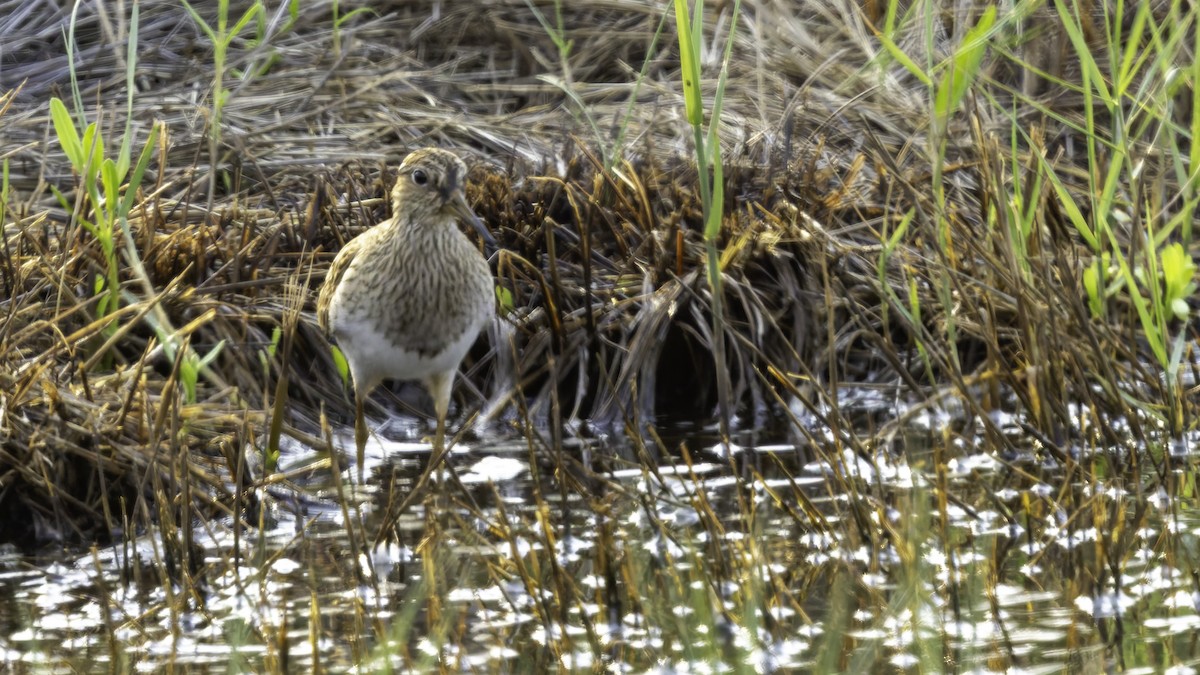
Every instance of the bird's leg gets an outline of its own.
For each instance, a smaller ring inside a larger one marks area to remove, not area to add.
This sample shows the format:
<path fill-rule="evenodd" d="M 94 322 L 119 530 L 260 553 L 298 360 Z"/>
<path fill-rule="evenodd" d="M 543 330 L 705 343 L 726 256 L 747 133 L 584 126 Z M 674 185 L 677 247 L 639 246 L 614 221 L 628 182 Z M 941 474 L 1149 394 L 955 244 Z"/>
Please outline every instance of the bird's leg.
<path fill-rule="evenodd" d="M 427 377 L 424 383 L 434 401 L 437 424 L 435 434 L 433 451 L 430 461 L 407 495 L 396 508 L 391 509 L 382 523 L 376 539 L 377 545 L 384 540 L 396 521 L 419 496 L 433 473 L 441 467 L 447 454 L 445 443 L 445 431 L 451 390 L 456 371 L 452 370 Z M 454 468 L 448 461 L 443 463 L 477 513 L 479 509 L 457 475 Z"/>
<path fill-rule="evenodd" d="M 455 369 L 449 371 L 436 374 L 428 378 L 428 386 L 434 401 L 436 424 L 433 453 L 428 472 L 433 472 L 436 467 L 439 483 L 444 483 L 445 476 L 444 471 L 449 462 L 443 463 L 443 459 L 448 457 L 445 439 L 445 423 L 448 410 Z M 435 499 L 436 511 L 443 520 L 448 512 L 447 505 L 447 497 L 444 490 L 438 490 Z"/>
<path fill-rule="evenodd" d="M 365 448 L 368 436 L 364 412 L 364 404 L 365 394 L 356 390 L 355 436 L 357 455 L 357 461 L 359 481 L 360 486 L 365 484 Z"/>
<path fill-rule="evenodd" d="M 381 540 L 385 529 L 391 526 L 395 521 L 419 495 L 432 475 L 439 467 L 446 454 L 445 447 L 445 420 L 448 410 L 451 388 L 455 372 L 454 370 L 430 376 L 423 382 L 434 400 L 435 413 L 437 417 L 437 423 L 432 454 L 429 462 L 407 496 L 385 521 L 377 541 Z"/>
<path fill-rule="evenodd" d="M 434 401 L 436 420 L 436 427 L 433 451 L 436 458 L 445 452 L 445 422 L 447 414 L 455 371 L 451 370 L 430 376 L 425 383 Z"/>

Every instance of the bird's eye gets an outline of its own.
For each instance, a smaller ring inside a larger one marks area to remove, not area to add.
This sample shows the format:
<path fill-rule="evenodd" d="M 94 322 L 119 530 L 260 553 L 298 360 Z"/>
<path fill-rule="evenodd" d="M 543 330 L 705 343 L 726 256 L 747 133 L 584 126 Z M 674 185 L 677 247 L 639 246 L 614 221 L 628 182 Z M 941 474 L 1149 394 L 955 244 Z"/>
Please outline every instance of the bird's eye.
<path fill-rule="evenodd" d="M 423 186 L 427 184 L 429 180 L 428 174 L 424 171 L 420 169 L 415 169 L 411 175 L 412 181 L 419 186 Z"/>

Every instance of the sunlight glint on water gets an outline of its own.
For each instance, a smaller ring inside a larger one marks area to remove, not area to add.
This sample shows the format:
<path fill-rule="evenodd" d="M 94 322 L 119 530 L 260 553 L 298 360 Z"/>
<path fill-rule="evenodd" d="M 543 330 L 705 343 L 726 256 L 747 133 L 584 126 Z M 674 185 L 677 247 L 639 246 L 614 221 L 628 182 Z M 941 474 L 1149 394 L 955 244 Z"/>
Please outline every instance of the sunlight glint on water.
<path fill-rule="evenodd" d="M 276 501 L 267 530 L 241 532 L 242 558 L 235 561 L 230 522 L 201 524 L 195 534 L 204 553 L 203 600 L 168 598 L 148 563 L 156 554 L 149 534 L 134 547 L 118 546 L 20 570 L 21 558 L 9 555 L 1 583 L 5 624 L 0 656 L 9 666 L 53 663 L 126 664 L 150 671 L 167 662 L 220 669 L 232 655 L 254 668 L 277 656 L 278 647 L 261 636 L 288 634 L 290 667 L 311 668 L 314 643 L 323 668 L 342 669 L 363 654 L 401 666 L 437 659 L 471 668 L 518 670 L 534 662 L 582 670 L 609 658 L 667 670 L 740 661 L 762 671 L 815 667 L 828 645 L 850 639 L 901 669 L 941 658 L 942 643 L 949 644 L 961 667 L 985 672 L 1004 649 L 1027 665 L 1074 666 L 1096 650 L 1063 651 L 1068 638 L 1090 646 L 1095 623 L 1139 612 L 1145 632 L 1183 636 L 1200 627 L 1200 593 L 1147 544 L 1131 559 L 1119 590 L 1110 585 L 1080 593 L 1059 574 L 1066 557 L 1084 557 L 1098 533 L 1047 508 L 1043 522 L 1016 522 L 1004 514 L 1018 499 L 1053 503 L 1047 482 L 1054 480 L 1034 450 L 1016 459 L 967 452 L 951 459 L 939 473 L 911 438 L 904 453 L 881 449 L 868 456 L 846 449 L 832 465 L 787 443 L 739 449 L 732 468 L 712 453 L 697 452 L 690 463 L 664 463 L 654 471 L 619 463 L 597 475 L 613 482 L 563 487 L 543 460 L 532 468 L 523 444 L 464 447 L 451 458 L 482 519 L 471 513 L 453 481 L 436 484 L 445 515 L 429 519 L 418 509 L 400 519 L 401 540 L 382 543 L 367 557 L 352 556 L 339 508 L 325 500 Z M 1200 516 L 1177 505 L 1178 519 L 1163 521 L 1171 503 L 1159 495 L 1139 535 L 1149 543 L 1165 521 L 1200 543 Z M 371 534 L 387 489 L 380 487 L 361 507 Z M 382 463 L 381 487 L 395 466 L 402 487 L 419 462 Z M 792 491 L 800 490 L 829 525 L 826 531 L 805 516 Z M 441 595 L 438 611 L 449 623 L 430 625 L 428 598 L 432 584 Z M 935 498 L 938 481 L 954 482 L 956 498 L 943 504 Z M 858 496 L 831 492 L 830 476 L 853 482 Z M 741 500 L 755 503 L 749 530 L 740 528 Z M 1096 499 L 1130 500 L 1129 491 L 1104 488 Z M 316 642 L 309 642 L 314 599 L 322 623 Z M 858 522 L 873 528 L 877 541 L 845 536 L 860 532 Z M 375 619 L 388 629 L 386 642 L 369 627 Z M 355 624 L 366 627 L 360 635 L 344 632 Z M 1004 568 L 992 565 L 1002 548 Z M 292 447 L 295 461 L 308 450 Z"/>

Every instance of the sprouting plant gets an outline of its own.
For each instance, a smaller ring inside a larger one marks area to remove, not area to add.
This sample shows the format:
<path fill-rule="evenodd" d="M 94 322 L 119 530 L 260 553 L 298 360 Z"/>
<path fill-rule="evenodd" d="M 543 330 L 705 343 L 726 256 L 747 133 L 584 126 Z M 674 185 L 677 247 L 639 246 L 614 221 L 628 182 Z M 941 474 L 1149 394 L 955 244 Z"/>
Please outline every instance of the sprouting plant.
<path fill-rule="evenodd" d="M 603 160 L 605 172 L 609 171 L 622 157 L 622 149 L 634 107 L 637 103 L 640 90 L 648 71 L 670 12 L 669 8 L 662 14 L 646 52 L 641 69 L 635 81 L 634 86 L 611 147 L 607 145 L 598 125 L 589 108 L 576 91 L 569 58 L 575 42 L 567 38 L 563 16 L 561 0 L 555 0 L 555 20 L 553 24 L 531 0 L 526 0 L 526 5 L 557 49 L 562 75 L 539 75 L 538 79 L 557 87 L 568 97 L 596 139 Z"/>
<path fill-rule="evenodd" d="M 142 265 L 128 220 L 155 147 L 166 147 L 166 134 L 158 123 L 153 126 L 136 164 L 132 164 L 132 104 L 133 80 L 136 64 L 139 9 L 135 3 L 131 12 L 126 70 L 127 104 L 125 132 L 115 158 L 110 157 L 98 120 L 87 122 L 81 109 L 78 128 L 65 103 L 52 97 L 49 107 L 54 134 L 82 187 L 72 208 L 63 194 L 55 190 L 58 199 L 99 244 L 105 260 L 104 274 L 96 278 L 94 294 L 101 296 L 97 304 L 98 319 L 108 316 L 118 309 L 123 297 L 121 282 L 122 270 L 128 270 L 147 295 L 153 293 L 152 285 Z M 194 331 L 200 320 L 195 321 L 182 331 L 176 331 L 163 310 L 157 305 L 144 317 L 158 335 L 170 360 L 180 359 L 179 376 L 189 402 L 196 401 L 196 386 L 199 376 L 219 353 L 224 344 L 219 343 L 203 357 L 192 350 L 185 336 Z M 68 42 L 69 62 L 73 63 L 74 22 L 71 23 Z M 110 335 L 119 329 L 115 322 L 104 329 Z M 73 84 L 76 79 L 72 67 L 71 77 Z M 125 266 L 120 263 L 123 253 Z"/>
<path fill-rule="evenodd" d="M 1105 316 L 1108 299 L 1117 293 L 1123 284 L 1119 278 L 1114 279 L 1110 265 L 1110 255 L 1106 253 L 1096 259 L 1084 270 L 1082 280 L 1085 291 L 1088 297 L 1089 308 L 1093 317 L 1101 318 Z"/>
<path fill-rule="evenodd" d="M 264 11 L 261 0 L 257 0 L 250 6 L 230 29 L 228 25 L 229 13 L 229 0 L 217 0 L 217 24 L 215 28 L 206 22 L 187 0 L 183 0 L 184 6 L 195 22 L 210 40 L 213 50 L 213 80 L 212 95 L 213 105 L 209 128 L 209 155 L 214 168 L 213 177 L 209 179 L 208 202 L 211 207 L 213 201 L 215 186 L 215 166 L 218 160 L 217 150 L 219 146 L 222 123 L 222 113 L 231 93 L 225 88 L 224 79 L 228 51 L 233 41 L 259 13 Z"/>
<path fill-rule="evenodd" d="M 705 113 L 700 85 L 700 41 L 703 28 L 703 0 L 697 0 L 689 19 L 687 0 L 673 0 L 680 51 L 681 74 L 687 121 L 692 130 L 705 223 L 704 236 L 707 262 L 706 273 L 711 293 L 712 329 L 720 411 L 720 425 L 723 442 L 727 442 L 732 404 L 728 370 L 725 358 L 722 282 L 719 252 L 717 246 L 724 214 L 724 183 L 721 150 L 718 134 L 729 63 L 740 10 L 740 0 L 735 0 L 733 14 L 706 134 L 704 121 Z"/>
<path fill-rule="evenodd" d="M 100 245 L 105 259 L 105 274 L 96 277 L 93 294 L 102 295 L 97 306 L 97 317 L 102 318 L 119 307 L 119 270 L 115 241 L 117 222 L 116 208 L 120 202 L 118 191 L 129 162 L 118 163 L 110 158 L 104 158 L 104 145 L 101 132 L 96 122 L 90 122 L 80 136 L 63 102 L 57 98 L 52 98 L 50 104 L 51 117 L 58 142 L 83 184 L 83 193 L 94 208 L 91 218 L 83 213 L 77 214 L 78 220 Z M 108 331 L 115 330 L 116 325 L 110 325 Z"/>
<path fill-rule="evenodd" d="M 341 29 L 349 20 L 358 15 L 366 13 L 378 14 L 373 8 L 367 7 L 362 7 L 356 8 L 345 14 L 340 14 L 340 6 L 338 0 L 334 0 L 332 4 L 333 26 L 333 39 L 334 53 L 341 55 Z M 292 12 L 293 22 L 298 10 L 294 11 L 296 0 L 290 0 L 294 3 L 289 7 L 289 11 Z"/>
<path fill-rule="evenodd" d="M 97 317 L 102 318 L 118 309 L 120 301 L 120 268 L 117 244 L 120 231 L 127 228 L 127 217 L 149 161 L 152 143 L 148 141 L 131 176 L 133 83 L 136 62 L 139 10 L 135 4 L 131 12 L 126 62 L 127 107 L 124 133 L 115 159 L 109 156 L 98 121 L 87 122 L 80 108 L 78 128 L 62 100 L 53 97 L 50 102 L 50 116 L 56 138 L 83 187 L 73 208 L 58 190 L 54 192 L 64 207 L 73 212 L 78 221 L 100 244 L 105 263 L 104 274 L 96 277 L 92 292 L 100 298 L 97 305 Z M 74 10 L 67 41 L 68 59 L 73 92 L 78 90 L 74 64 Z M 106 326 L 106 334 L 112 334 L 117 328 L 116 323 Z M 127 177 L 129 181 L 122 197 L 121 188 Z"/>
<path fill-rule="evenodd" d="M 607 150 L 598 126 L 589 109 L 576 91 L 569 57 L 575 42 L 566 37 L 566 31 L 563 20 L 561 0 L 555 0 L 555 23 L 551 23 L 543 13 L 529 0 L 525 3 L 556 47 L 561 68 L 561 77 L 547 74 L 539 75 L 538 79 L 557 87 L 565 94 L 579 112 L 598 142 L 597 145 L 605 155 L 605 164 L 610 166 L 611 154 Z"/>
<path fill-rule="evenodd" d="M 101 246 L 105 261 L 105 274 L 96 278 L 94 291 L 97 295 L 104 294 L 97 307 L 97 315 L 101 318 L 118 309 L 120 297 L 120 270 L 117 247 L 117 239 L 122 221 L 126 218 L 148 162 L 152 144 L 148 142 L 133 176 L 129 175 L 128 143 L 123 143 L 121 152 L 116 159 L 104 156 L 105 147 L 101 132 L 96 122 L 90 122 L 80 135 L 61 99 L 53 98 L 50 103 L 50 112 L 57 140 L 82 183 L 83 191 L 79 200 L 85 198 L 92 208 L 90 216 L 82 209 L 83 201 L 78 201 L 81 207 L 80 212 L 76 214 L 79 221 Z M 120 191 L 126 177 L 131 178 L 123 196 Z M 60 201 L 66 204 L 65 197 L 60 195 Z"/>
<path fill-rule="evenodd" d="M 196 389 L 199 377 L 203 369 L 207 368 L 220 353 L 226 341 L 221 340 L 202 356 L 186 342 L 183 346 L 184 350 L 179 370 L 179 377 L 185 392 L 185 400 L 188 404 L 197 402 Z M 169 358 L 175 358 L 170 347 L 174 341 L 163 342 Z"/>
<path fill-rule="evenodd" d="M 1163 308 L 1179 320 L 1187 320 L 1190 311 L 1186 300 L 1196 292 L 1197 286 L 1195 281 L 1196 269 L 1195 263 L 1178 241 L 1166 248 L 1160 255 L 1161 274 L 1164 286 L 1162 301 Z"/>

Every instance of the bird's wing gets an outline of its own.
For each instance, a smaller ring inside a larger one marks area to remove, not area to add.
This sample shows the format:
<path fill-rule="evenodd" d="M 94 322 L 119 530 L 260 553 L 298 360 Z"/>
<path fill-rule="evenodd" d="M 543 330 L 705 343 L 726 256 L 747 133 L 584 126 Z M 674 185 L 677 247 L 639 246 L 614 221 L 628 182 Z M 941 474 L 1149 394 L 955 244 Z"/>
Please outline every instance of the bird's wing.
<path fill-rule="evenodd" d="M 317 307 L 317 313 L 318 323 L 328 340 L 333 338 L 333 327 L 330 322 L 330 308 L 335 291 L 358 252 L 361 248 L 364 237 L 360 235 L 349 242 L 341 249 L 327 272 L 318 296 Z"/>

